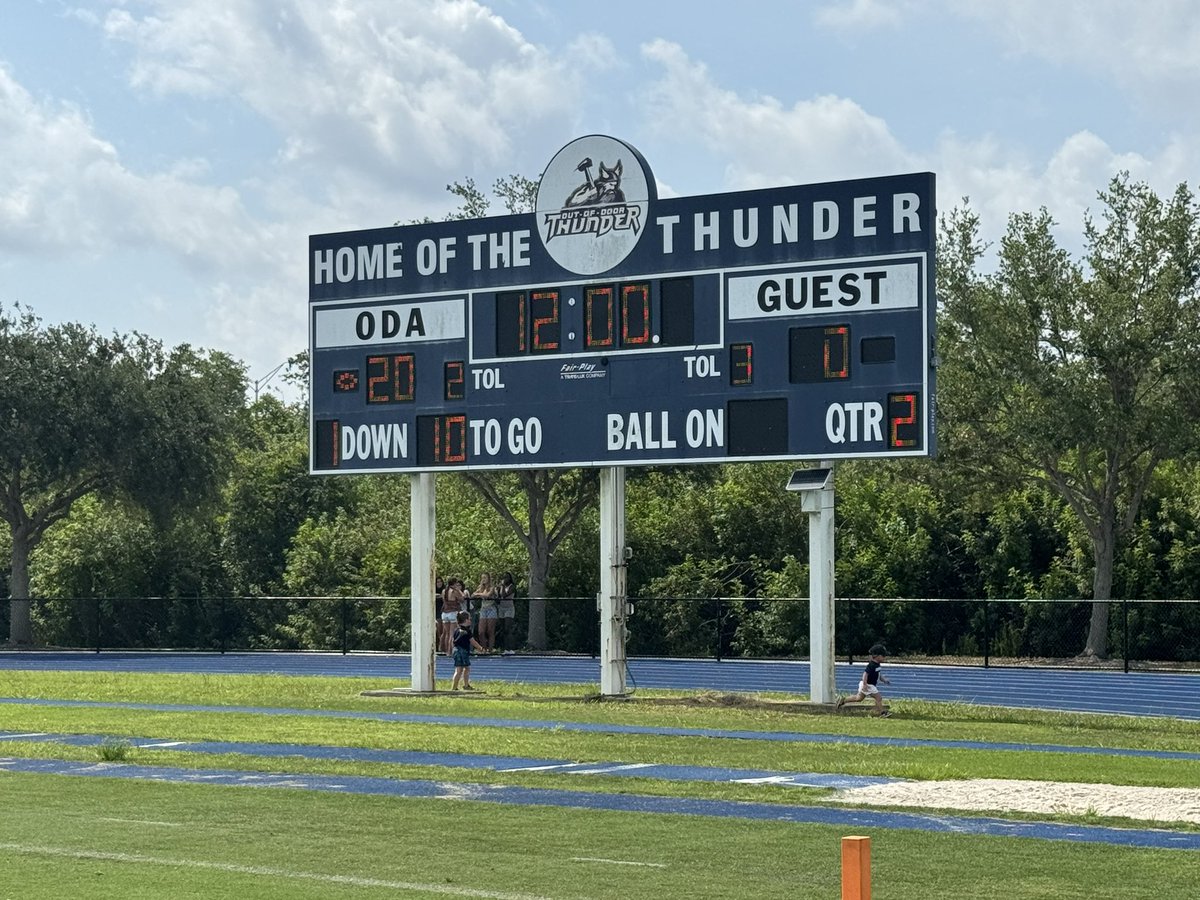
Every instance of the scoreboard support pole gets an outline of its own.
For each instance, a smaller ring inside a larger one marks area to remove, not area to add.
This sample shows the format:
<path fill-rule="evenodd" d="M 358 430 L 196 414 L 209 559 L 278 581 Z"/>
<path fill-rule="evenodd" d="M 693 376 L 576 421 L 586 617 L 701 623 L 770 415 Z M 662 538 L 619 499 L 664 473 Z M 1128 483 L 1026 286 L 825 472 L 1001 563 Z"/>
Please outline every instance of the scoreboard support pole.
<path fill-rule="evenodd" d="M 410 574 L 411 596 L 410 604 L 411 638 L 411 690 L 417 692 L 430 692 L 435 690 L 435 604 L 433 599 L 435 582 L 434 555 L 436 528 L 436 475 L 432 473 L 421 473 L 410 476 Z"/>
<path fill-rule="evenodd" d="M 601 695 L 618 697 L 626 695 L 626 621 L 628 612 L 627 599 L 627 549 L 625 545 L 625 471 L 623 467 L 607 467 L 600 469 L 600 590 L 598 601 L 600 624 L 601 666 Z"/>
<path fill-rule="evenodd" d="M 810 610 L 810 699 L 812 703 L 832 704 L 836 698 L 836 686 L 834 660 L 834 491 L 832 478 L 828 478 L 818 490 L 804 490 L 801 496 L 801 509 L 809 514 Z"/>

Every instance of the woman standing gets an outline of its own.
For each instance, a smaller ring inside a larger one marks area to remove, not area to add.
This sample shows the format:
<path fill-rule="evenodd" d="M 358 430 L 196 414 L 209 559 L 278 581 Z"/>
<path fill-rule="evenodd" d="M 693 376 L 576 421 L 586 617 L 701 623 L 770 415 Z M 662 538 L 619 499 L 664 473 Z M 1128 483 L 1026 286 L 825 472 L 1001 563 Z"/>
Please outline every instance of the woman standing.
<path fill-rule="evenodd" d="M 441 617 L 442 627 L 442 652 L 448 656 L 452 653 L 452 636 L 457 624 L 457 616 L 459 612 L 464 610 L 464 598 L 461 579 L 453 577 L 447 582 L 443 595 L 443 601 Z"/>
<path fill-rule="evenodd" d="M 495 640 L 497 616 L 497 591 L 492 585 L 490 573 L 482 573 L 473 597 L 479 605 L 479 624 L 477 640 L 482 647 L 484 652 L 493 652 L 495 645 Z"/>
<path fill-rule="evenodd" d="M 435 580 L 435 592 L 434 596 L 435 608 L 435 654 L 440 652 L 444 642 L 442 617 L 445 586 L 444 580 L 441 576 L 437 576 Z"/>
<path fill-rule="evenodd" d="M 512 654 L 515 635 L 515 587 L 514 578 L 511 572 L 505 572 L 502 577 L 497 591 L 498 601 L 498 627 L 501 646 L 505 654 Z"/>

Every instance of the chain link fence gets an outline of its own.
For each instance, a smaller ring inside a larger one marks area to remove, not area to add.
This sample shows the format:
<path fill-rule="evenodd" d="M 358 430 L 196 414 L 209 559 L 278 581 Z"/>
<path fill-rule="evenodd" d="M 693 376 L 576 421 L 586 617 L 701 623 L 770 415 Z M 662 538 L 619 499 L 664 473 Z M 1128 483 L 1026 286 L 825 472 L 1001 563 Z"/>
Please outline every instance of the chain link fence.
<path fill-rule="evenodd" d="M 1081 656 L 1095 605 L 1088 600 L 840 598 L 835 601 L 835 651 L 839 659 L 862 659 L 871 644 L 882 641 L 895 661 L 976 666 L 1042 666 L 1200 671 L 1200 601 L 1113 600 L 1107 604 L 1106 652 L 1096 656 Z M 411 646 L 410 604 L 407 597 L 36 598 L 28 603 L 37 648 L 108 650 L 293 651 L 408 651 Z M 627 645 L 629 656 L 782 659 L 809 657 L 808 598 L 718 598 L 631 598 Z M 598 655 L 600 630 L 596 597 L 558 597 L 538 601 L 545 624 L 545 642 L 535 652 Z M 519 599 L 507 646 L 528 651 L 530 601 Z M 0 637 L 9 635 L 13 601 L 0 603 Z"/>

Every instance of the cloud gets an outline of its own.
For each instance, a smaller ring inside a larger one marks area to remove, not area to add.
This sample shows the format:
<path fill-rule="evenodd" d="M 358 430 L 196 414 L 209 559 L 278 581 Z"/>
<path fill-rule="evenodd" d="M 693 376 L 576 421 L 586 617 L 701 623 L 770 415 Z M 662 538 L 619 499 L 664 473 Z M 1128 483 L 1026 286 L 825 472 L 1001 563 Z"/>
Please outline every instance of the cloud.
<path fill-rule="evenodd" d="M 1097 195 L 1119 173 L 1128 172 L 1134 181 L 1143 181 L 1165 198 L 1200 165 L 1200 154 L 1192 142 L 1173 141 L 1154 158 L 1135 152 L 1118 152 L 1095 133 L 1084 130 L 1068 135 L 1045 160 L 1033 161 L 1021 156 L 1013 147 L 1003 145 L 993 136 L 965 139 L 951 133 L 941 135 L 929 167 L 938 173 L 939 209 L 943 212 L 961 204 L 963 197 L 969 197 L 971 207 L 980 214 L 982 231 L 987 239 L 995 242 L 1005 229 L 1009 215 L 1014 212 L 1036 212 L 1044 206 L 1057 223 L 1056 234 L 1064 246 L 1077 255 L 1084 248 L 1083 225 L 1086 212 L 1095 215 L 1100 207 Z"/>
<path fill-rule="evenodd" d="M 463 176 L 479 175 L 485 187 L 495 175 L 539 170 L 548 147 L 564 142 L 580 112 L 579 97 L 589 74 L 616 65 L 617 55 L 605 37 L 583 33 L 560 55 L 532 45 L 496 14 L 469 0 L 299 0 L 270 4 L 249 0 L 132 0 L 73 17 L 109 43 L 147 120 L 170 107 L 170 120 L 194 130 L 178 142 L 205 140 L 185 158 L 167 158 L 151 169 L 141 162 L 161 154 L 150 129 L 121 131 L 118 147 L 79 106 L 37 98 L 0 68 L 0 244 L 26 281 L 36 280 L 37 257 L 73 260 L 96 281 L 109 279 L 101 304 L 142 273 L 137 298 L 121 301 L 122 313 L 158 335 L 186 333 L 197 344 L 215 343 L 244 358 L 279 359 L 303 347 L 306 327 L 304 249 L 308 233 L 377 226 L 439 214 L 453 206 L 444 185 Z M 232 120 L 253 130 L 251 149 L 221 143 Z M 72 300 L 43 298 L 44 307 L 69 309 Z M 15 268 L 7 290 L 20 290 Z"/>
<path fill-rule="evenodd" d="M 850 1 L 830 4 L 818 8 L 814 14 L 814 19 L 818 25 L 837 30 L 860 30 L 864 29 L 899 26 L 903 19 L 903 8 L 906 4 L 888 0 L 848 0 Z"/>
<path fill-rule="evenodd" d="M 611 66 L 613 55 L 604 38 L 587 38 L 587 54 L 560 57 L 528 42 L 499 16 L 469 0 L 435 3 L 418 0 L 299 0 L 267 5 L 253 0 L 153 1 L 139 17 L 124 7 L 112 9 L 105 21 L 105 34 L 132 49 L 131 84 L 154 94 L 235 100 L 272 125 L 282 137 L 280 159 L 285 164 L 358 171 L 373 179 L 395 179 L 397 173 L 434 172 L 436 182 L 479 165 L 504 166 L 527 130 L 538 123 L 560 131 L 576 114 L 581 87 L 589 68 Z"/>
<path fill-rule="evenodd" d="M 887 121 L 847 98 L 822 95 L 788 105 L 770 96 L 743 97 L 716 84 L 704 65 L 689 58 L 679 45 L 661 40 L 643 47 L 643 55 L 661 70 L 647 91 L 646 116 L 659 136 L 692 148 L 703 147 L 725 166 L 726 190 L 875 176 L 914 171 L 934 171 L 938 179 L 939 210 L 948 211 L 967 197 L 980 218 L 984 237 L 995 242 L 1004 231 L 1010 213 L 1047 208 L 1058 223 L 1059 239 L 1075 253 L 1082 249 L 1084 212 L 1098 209 L 1097 194 L 1118 173 L 1124 170 L 1165 196 L 1200 167 L 1200 154 L 1195 141 L 1176 137 L 1154 156 L 1116 149 L 1095 132 L 1084 130 L 1064 134 L 1059 144 L 1044 158 L 1032 158 L 1018 136 L 962 135 L 947 130 L 926 147 L 907 147 L 893 134 Z"/>
<path fill-rule="evenodd" d="M 965 3 L 943 0 L 944 13 L 975 20 L 991 28 L 1014 52 L 1023 53 L 1108 79 L 1143 98 L 1161 101 L 1161 91 L 1168 91 L 1172 101 L 1187 99 L 1187 106 L 1178 110 L 1194 127 L 1197 123 L 1191 98 L 1200 86 L 1200 20 L 1194 0 L 1144 0 L 1135 4 L 1124 0 L 1009 0 L 987 3 Z"/>
<path fill-rule="evenodd" d="M 852 100 L 827 94 L 787 106 L 770 95 L 746 99 L 716 85 L 703 64 L 691 60 L 677 44 L 659 39 L 641 48 L 645 57 L 660 67 L 663 74 L 647 88 L 646 115 L 654 130 L 690 144 L 698 142 L 727 161 L 725 182 L 728 189 L 746 189 L 786 183 L 806 183 L 877 175 L 882 171 L 911 171 L 917 160 L 900 145 L 881 118 L 870 115 Z"/>
<path fill-rule="evenodd" d="M 67 253 L 95 256 L 118 246 L 156 245 L 177 256 L 183 264 L 204 267 L 217 260 L 244 259 L 254 231 L 241 205 L 238 193 L 229 187 L 210 187 L 195 183 L 192 177 L 207 169 L 201 161 L 177 161 L 168 171 L 137 174 L 123 165 L 114 145 L 95 134 L 92 124 L 76 106 L 35 99 L 4 70 L 0 68 L 0 157 L 6 162 L 0 169 L 0 246 L 37 254 Z"/>

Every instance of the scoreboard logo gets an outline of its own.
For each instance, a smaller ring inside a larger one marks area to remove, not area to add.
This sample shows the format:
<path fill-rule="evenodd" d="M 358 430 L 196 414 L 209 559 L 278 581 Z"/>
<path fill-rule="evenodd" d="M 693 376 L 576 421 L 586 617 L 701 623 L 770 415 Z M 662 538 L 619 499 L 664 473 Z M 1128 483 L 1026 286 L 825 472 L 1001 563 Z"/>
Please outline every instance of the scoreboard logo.
<path fill-rule="evenodd" d="M 647 164 L 636 150 L 619 140 L 604 135 L 591 135 L 573 141 L 560 150 L 551 161 L 540 181 L 536 203 L 536 214 L 539 236 L 549 255 L 564 268 L 576 274 L 593 275 L 608 271 L 622 262 L 633 250 L 641 236 L 648 218 L 649 203 L 654 196 L 654 182 Z"/>

